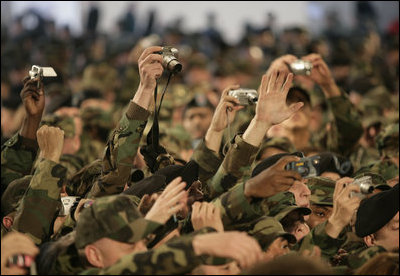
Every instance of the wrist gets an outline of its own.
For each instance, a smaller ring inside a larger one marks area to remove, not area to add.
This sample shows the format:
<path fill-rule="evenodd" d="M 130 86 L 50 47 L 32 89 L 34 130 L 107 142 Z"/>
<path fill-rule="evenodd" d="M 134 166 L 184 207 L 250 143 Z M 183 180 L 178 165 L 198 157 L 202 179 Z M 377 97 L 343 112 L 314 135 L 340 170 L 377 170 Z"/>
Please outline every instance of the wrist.
<path fill-rule="evenodd" d="M 141 107 L 147 110 L 149 110 L 150 105 L 153 97 L 155 87 L 151 88 L 152 87 L 145 87 L 141 84 L 140 83 L 138 89 L 133 98 L 132 101 Z"/>
<path fill-rule="evenodd" d="M 194 253 L 199 256 L 200 255 L 206 254 L 205 252 L 205 248 L 204 244 L 205 244 L 204 240 L 203 235 L 196 235 L 193 239 L 192 244 Z"/>
<path fill-rule="evenodd" d="M 342 95 L 341 94 L 339 87 L 337 85 L 334 80 L 332 80 L 327 83 L 320 86 L 322 87 L 323 92 L 327 98 L 338 96 Z"/>
<path fill-rule="evenodd" d="M 328 221 L 325 228 L 327 234 L 331 237 L 335 239 L 337 238 L 346 225 L 341 220 L 331 216 L 328 220 Z"/>
<path fill-rule="evenodd" d="M 41 158 L 47 159 L 53 161 L 53 162 L 58 163 L 60 162 L 60 159 L 61 155 L 60 154 L 52 153 L 41 152 L 40 155 Z"/>

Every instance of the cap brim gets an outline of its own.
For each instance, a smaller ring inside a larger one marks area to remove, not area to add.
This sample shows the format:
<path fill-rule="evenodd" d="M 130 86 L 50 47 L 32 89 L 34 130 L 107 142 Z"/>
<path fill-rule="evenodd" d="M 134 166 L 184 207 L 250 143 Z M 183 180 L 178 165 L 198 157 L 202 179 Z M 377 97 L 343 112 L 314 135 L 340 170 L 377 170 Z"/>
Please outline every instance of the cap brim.
<path fill-rule="evenodd" d="M 278 236 L 281 237 L 285 238 L 288 242 L 288 243 L 293 244 L 295 244 L 297 241 L 296 237 L 293 235 L 289 233 L 285 232 L 280 232 L 279 231 Z"/>

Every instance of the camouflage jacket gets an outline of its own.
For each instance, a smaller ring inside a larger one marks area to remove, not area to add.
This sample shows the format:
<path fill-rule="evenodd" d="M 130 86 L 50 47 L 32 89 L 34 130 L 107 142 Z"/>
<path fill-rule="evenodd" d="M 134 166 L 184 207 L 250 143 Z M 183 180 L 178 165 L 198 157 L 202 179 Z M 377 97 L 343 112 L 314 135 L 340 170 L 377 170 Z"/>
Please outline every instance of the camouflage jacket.
<path fill-rule="evenodd" d="M 248 168 L 254 161 L 258 152 L 259 148 L 247 143 L 243 139 L 241 135 L 236 135 L 232 141 L 228 151 L 222 163 L 213 177 L 208 181 L 207 181 L 203 187 L 206 187 L 206 192 L 208 199 L 212 199 L 218 196 L 227 191 L 234 186 L 237 182 L 244 174 Z"/>
<path fill-rule="evenodd" d="M 94 184 L 88 195 L 89 198 L 93 198 L 108 195 L 118 194 L 123 191 L 124 185 L 128 182 L 133 164 L 133 161 L 136 155 L 141 137 L 147 121 L 146 121 L 150 113 L 146 110 L 132 102 L 130 102 L 129 108 L 120 121 L 119 125 L 112 133 L 107 145 L 103 159 L 101 176 L 99 178 Z"/>
<path fill-rule="evenodd" d="M 343 264 L 350 268 L 354 270 L 360 267 L 376 255 L 383 252 L 387 252 L 386 249 L 380 246 L 374 246 L 370 247 L 366 247 L 368 248 L 362 247 L 357 249 L 350 252 L 349 253 Z"/>
<path fill-rule="evenodd" d="M 334 119 L 333 120 L 332 129 L 326 132 L 323 138 L 318 141 L 314 141 L 313 145 L 319 146 L 329 151 L 338 153 L 344 156 L 348 156 L 352 152 L 354 147 L 363 133 L 363 129 L 360 116 L 344 91 L 342 91 L 341 96 L 333 97 L 327 99 L 327 103 Z"/>
<path fill-rule="evenodd" d="M 12 229 L 26 234 L 38 245 L 49 239 L 52 234 L 54 221 L 61 207 L 60 194 L 62 184 L 66 176 L 66 168 L 59 164 L 47 159 L 43 159 L 38 164 L 26 193 L 22 199 L 15 218 Z"/>
<path fill-rule="evenodd" d="M 35 140 L 28 139 L 23 137 L 18 134 L 16 134 L 6 142 L 4 144 L 1 149 L 1 192 L 3 192 L 11 181 L 22 177 L 31 173 L 32 167 L 37 155 L 38 145 Z"/>
<path fill-rule="evenodd" d="M 68 179 L 74 175 L 77 172 L 84 166 L 83 160 L 78 156 L 76 155 L 67 154 L 63 154 L 60 158 L 60 164 L 67 168 L 67 179 Z"/>
<path fill-rule="evenodd" d="M 350 156 L 350 160 L 354 167 L 354 171 L 356 171 L 361 168 L 375 161 L 380 159 L 379 152 L 377 149 L 373 148 L 366 148 L 360 145 L 359 146 L 358 145 Z"/>

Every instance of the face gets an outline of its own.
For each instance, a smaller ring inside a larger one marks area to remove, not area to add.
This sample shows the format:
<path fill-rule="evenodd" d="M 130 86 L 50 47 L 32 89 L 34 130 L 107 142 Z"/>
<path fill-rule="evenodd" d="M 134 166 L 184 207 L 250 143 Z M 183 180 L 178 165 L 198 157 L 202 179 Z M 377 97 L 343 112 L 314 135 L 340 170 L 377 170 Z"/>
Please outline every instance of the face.
<path fill-rule="evenodd" d="M 126 255 L 135 252 L 139 252 L 148 251 L 143 240 L 137 242 L 132 244 L 128 243 L 124 243 L 107 238 L 103 238 L 93 243 L 99 250 L 103 264 L 103 267 L 107 267 L 112 265 L 116 263 L 120 259 Z"/>
<path fill-rule="evenodd" d="M 205 137 L 207 130 L 211 123 L 213 112 L 210 108 L 206 107 L 195 107 L 187 110 L 184 116 L 183 125 L 186 130 L 190 134 L 192 139 L 200 139 Z"/>
<path fill-rule="evenodd" d="M 191 274 L 194 275 L 237 275 L 240 273 L 240 269 L 235 261 L 230 263 L 222 265 L 201 265 L 193 270 Z"/>
<path fill-rule="evenodd" d="M 304 182 L 304 180 L 300 181 L 297 181 L 297 179 L 288 191 L 292 192 L 293 193 L 295 197 L 296 205 L 300 206 L 301 207 L 309 207 L 310 205 L 310 198 L 311 192 L 308 187 Z"/>
<path fill-rule="evenodd" d="M 286 254 L 290 252 L 289 244 L 287 240 L 286 239 L 282 237 L 278 237 L 272 242 L 265 252 L 267 256 L 273 256 L 273 258 L 281 256 Z"/>
<path fill-rule="evenodd" d="M 332 213 L 332 207 L 328 206 L 316 205 L 312 204 L 310 208 L 312 211 L 307 222 L 308 225 L 311 229 L 320 224 L 328 220 Z"/>
<path fill-rule="evenodd" d="M 271 156 L 281 153 L 285 153 L 286 152 L 280 149 L 275 147 L 269 147 L 267 148 L 263 151 L 263 152 L 261 156 L 261 160 L 263 160 Z"/>
<path fill-rule="evenodd" d="M 296 225 L 295 227 L 290 233 L 296 237 L 297 241 L 299 241 L 307 235 L 310 231 L 310 229 L 308 225 L 304 222 L 302 222 L 298 221 L 297 223 L 296 221 Z"/>
<path fill-rule="evenodd" d="M 399 212 L 397 212 L 397 213 L 389 223 L 388 223 L 376 233 L 375 241 L 375 245 L 379 245 L 383 247 L 388 251 L 391 252 L 398 251 L 399 249 Z"/>

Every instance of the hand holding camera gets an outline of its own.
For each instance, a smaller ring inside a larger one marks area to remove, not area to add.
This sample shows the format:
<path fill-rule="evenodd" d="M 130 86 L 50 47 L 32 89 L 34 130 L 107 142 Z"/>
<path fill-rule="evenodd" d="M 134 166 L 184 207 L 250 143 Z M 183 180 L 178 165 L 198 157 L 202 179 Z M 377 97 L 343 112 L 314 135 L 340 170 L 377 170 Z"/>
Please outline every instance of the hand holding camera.
<path fill-rule="evenodd" d="M 320 173 L 320 156 L 313 156 L 311 157 L 304 157 L 302 158 L 298 161 L 291 162 L 289 163 L 285 166 L 285 170 L 290 170 L 298 172 L 302 177 L 303 178 L 307 178 L 315 176 L 318 176 Z"/>

